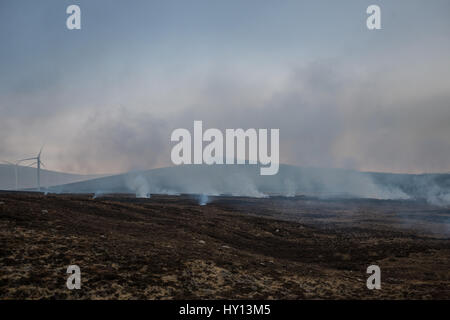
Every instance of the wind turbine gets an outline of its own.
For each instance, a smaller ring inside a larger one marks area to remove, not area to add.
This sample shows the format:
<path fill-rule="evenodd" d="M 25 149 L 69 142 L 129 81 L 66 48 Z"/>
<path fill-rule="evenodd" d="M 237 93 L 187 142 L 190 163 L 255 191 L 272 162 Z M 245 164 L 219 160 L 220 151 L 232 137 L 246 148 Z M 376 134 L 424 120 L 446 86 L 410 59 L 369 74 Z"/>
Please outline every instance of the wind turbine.
<path fill-rule="evenodd" d="M 37 156 L 37 157 L 28 158 L 19 160 L 16 163 L 16 188 L 17 186 L 17 172 L 18 164 L 21 162 L 25 161 L 36 160 L 37 168 L 37 180 L 38 192 L 42 191 L 41 190 L 40 181 L 40 172 L 41 164 L 44 165 L 41 160 L 41 155 L 44 145 L 43 145 L 40 150 Z M 30 166 L 34 165 L 34 163 L 30 165 Z"/>

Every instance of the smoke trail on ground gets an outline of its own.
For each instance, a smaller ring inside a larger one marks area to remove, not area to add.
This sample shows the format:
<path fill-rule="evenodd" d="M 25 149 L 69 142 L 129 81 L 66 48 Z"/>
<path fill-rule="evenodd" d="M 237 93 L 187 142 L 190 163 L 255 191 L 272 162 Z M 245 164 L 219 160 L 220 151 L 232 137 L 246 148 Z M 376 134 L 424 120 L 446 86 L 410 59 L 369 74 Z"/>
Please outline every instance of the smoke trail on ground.
<path fill-rule="evenodd" d="M 200 206 L 204 206 L 209 203 L 209 199 L 208 195 L 204 194 L 200 194 L 202 195 L 199 195 L 199 200 L 198 202 Z"/>
<path fill-rule="evenodd" d="M 416 200 L 425 201 L 433 205 L 446 206 L 450 205 L 450 175 L 446 174 L 424 175 L 415 175 L 361 172 L 341 169 L 309 168 L 281 165 L 279 173 L 274 176 L 260 176 L 258 165 L 211 165 L 200 165 L 190 166 L 186 165 L 131 173 L 101 178 L 83 182 L 49 188 L 49 192 L 88 193 L 119 193 L 133 193 L 138 197 L 148 198 L 152 194 L 165 194 L 174 195 L 181 194 L 204 195 L 223 195 L 262 198 L 274 195 L 290 197 L 297 195 L 307 195 L 322 198 L 368 198 L 386 200 Z"/>
<path fill-rule="evenodd" d="M 136 194 L 136 198 L 150 198 L 150 189 L 149 184 L 146 178 L 146 177 L 143 176 L 139 174 L 136 176 L 131 175 L 126 178 L 126 186 L 132 191 Z"/>

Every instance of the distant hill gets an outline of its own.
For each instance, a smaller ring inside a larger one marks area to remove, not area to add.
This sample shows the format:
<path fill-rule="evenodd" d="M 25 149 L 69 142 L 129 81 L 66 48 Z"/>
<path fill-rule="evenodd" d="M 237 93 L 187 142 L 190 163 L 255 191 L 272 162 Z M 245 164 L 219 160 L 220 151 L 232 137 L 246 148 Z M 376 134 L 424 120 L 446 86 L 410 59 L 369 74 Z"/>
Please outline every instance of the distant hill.
<path fill-rule="evenodd" d="M 107 193 L 134 193 L 139 197 L 145 197 L 151 194 L 194 194 L 217 195 L 221 194 L 254 197 L 264 197 L 270 195 L 292 196 L 300 194 L 324 197 L 350 197 L 384 199 L 417 199 L 426 200 L 434 204 L 445 205 L 450 204 L 450 174 L 425 174 L 421 175 L 361 172 L 341 169 L 307 168 L 285 165 L 280 165 L 279 174 L 272 176 L 261 176 L 258 165 L 219 165 L 213 166 L 201 165 L 180 166 L 134 172 L 52 187 L 48 191 L 62 193 L 93 193 L 99 195 Z"/>
<path fill-rule="evenodd" d="M 64 173 L 46 170 L 41 170 L 41 187 L 47 187 L 52 186 L 93 179 L 101 176 L 99 175 L 81 175 Z M 37 168 L 18 166 L 18 183 L 19 189 L 23 189 L 36 188 L 37 184 Z M 0 164 L 0 190 L 15 190 L 16 186 L 15 169 L 15 165 L 10 165 Z"/>

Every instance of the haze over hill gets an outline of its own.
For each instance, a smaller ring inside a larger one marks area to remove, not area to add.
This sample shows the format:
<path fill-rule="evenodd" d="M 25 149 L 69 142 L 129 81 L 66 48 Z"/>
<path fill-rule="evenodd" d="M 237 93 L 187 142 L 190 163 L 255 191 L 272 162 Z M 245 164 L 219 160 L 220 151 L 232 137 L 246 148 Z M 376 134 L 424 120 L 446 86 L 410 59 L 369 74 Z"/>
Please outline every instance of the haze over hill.
<path fill-rule="evenodd" d="M 86 175 L 74 174 L 52 171 L 41 169 L 41 187 L 47 187 L 92 179 L 105 175 Z M 20 166 L 18 168 L 18 188 L 23 189 L 36 188 L 37 184 L 37 169 L 32 167 Z M 15 190 L 16 186 L 16 178 L 15 173 L 16 167 L 13 165 L 0 164 L 0 190 Z"/>
<path fill-rule="evenodd" d="M 257 197 L 265 197 L 271 195 L 294 196 L 299 194 L 326 197 L 345 197 L 387 199 L 413 199 L 424 200 L 437 205 L 450 205 L 450 174 L 424 174 L 420 175 L 360 172 L 351 170 L 315 168 L 306 168 L 287 165 L 280 165 L 279 173 L 274 176 L 260 176 L 258 165 L 211 165 L 193 165 L 162 168 L 145 171 L 136 171 L 123 174 L 52 187 L 47 191 L 59 193 L 93 193 L 97 195 L 112 193 L 135 193 L 137 197 L 148 197 L 152 194 L 169 194 L 226 195 Z M 207 197 L 202 197 L 201 202 L 208 202 Z"/>

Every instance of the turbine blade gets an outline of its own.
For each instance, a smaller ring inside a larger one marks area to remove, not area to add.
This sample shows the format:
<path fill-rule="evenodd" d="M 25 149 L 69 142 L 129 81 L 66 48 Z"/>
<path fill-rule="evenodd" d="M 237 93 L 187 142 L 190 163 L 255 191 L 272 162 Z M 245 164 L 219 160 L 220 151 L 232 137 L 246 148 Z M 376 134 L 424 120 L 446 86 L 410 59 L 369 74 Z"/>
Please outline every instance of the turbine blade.
<path fill-rule="evenodd" d="M 18 161 L 22 161 L 35 160 L 38 158 L 34 157 L 33 158 L 29 158 L 23 159 L 18 160 Z"/>
<path fill-rule="evenodd" d="M 42 151 L 45 145 L 45 142 L 40 149 L 38 156 L 39 158 L 40 156 Z"/>

